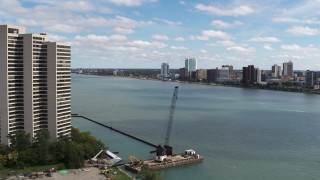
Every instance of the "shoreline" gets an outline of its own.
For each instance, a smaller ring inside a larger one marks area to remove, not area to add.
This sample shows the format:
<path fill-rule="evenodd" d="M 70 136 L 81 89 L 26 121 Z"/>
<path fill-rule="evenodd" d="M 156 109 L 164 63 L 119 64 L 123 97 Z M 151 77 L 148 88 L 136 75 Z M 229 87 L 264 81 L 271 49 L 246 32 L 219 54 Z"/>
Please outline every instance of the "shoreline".
<path fill-rule="evenodd" d="M 71 73 L 74 74 L 88 76 L 110 77 L 117 78 L 135 79 L 140 80 L 159 81 L 163 82 L 167 82 L 172 83 L 170 82 L 179 83 L 191 84 L 200 85 L 212 86 L 225 87 L 239 88 L 248 89 L 264 90 L 271 91 L 285 92 L 296 93 L 309 94 L 320 95 L 320 91 L 314 92 L 303 92 L 307 89 L 301 89 L 304 91 L 294 91 L 293 89 L 291 90 L 283 90 L 285 89 L 279 90 L 284 86 L 274 86 L 275 88 L 277 87 L 278 89 L 267 88 L 263 88 L 255 86 L 250 87 L 242 86 L 241 84 L 237 85 L 218 84 L 214 83 L 197 82 L 183 81 L 178 80 L 174 81 L 165 81 L 160 79 L 150 78 L 142 78 L 126 76 L 109 76 L 101 75 L 85 74 Z M 296 88 L 295 90 L 297 90 Z"/>

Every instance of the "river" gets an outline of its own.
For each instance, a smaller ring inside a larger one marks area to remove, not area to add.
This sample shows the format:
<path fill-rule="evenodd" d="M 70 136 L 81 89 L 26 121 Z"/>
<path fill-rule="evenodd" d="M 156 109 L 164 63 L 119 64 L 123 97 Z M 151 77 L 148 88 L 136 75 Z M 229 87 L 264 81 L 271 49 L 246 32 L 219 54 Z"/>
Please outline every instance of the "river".
<path fill-rule="evenodd" d="M 320 179 L 320 96 L 307 94 L 262 90 L 168 82 L 122 78 L 78 75 L 72 75 L 72 113 L 77 113 L 107 124 L 155 144 L 159 144 L 166 124 L 173 91 L 175 86 L 179 86 L 178 98 L 170 142 L 176 154 L 188 149 L 193 149 L 206 158 L 203 163 L 178 167 L 166 170 L 160 172 L 165 179 L 209 179 L 226 180 L 241 179 L 245 180 L 252 179 L 266 180 L 273 179 L 296 179 Z M 120 157 L 126 160 L 130 154 L 142 159 L 154 156 L 148 152 L 154 149 L 146 145 L 82 119 L 73 118 L 72 125 L 84 131 L 89 131 L 103 142 L 113 151 L 118 151 Z"/>

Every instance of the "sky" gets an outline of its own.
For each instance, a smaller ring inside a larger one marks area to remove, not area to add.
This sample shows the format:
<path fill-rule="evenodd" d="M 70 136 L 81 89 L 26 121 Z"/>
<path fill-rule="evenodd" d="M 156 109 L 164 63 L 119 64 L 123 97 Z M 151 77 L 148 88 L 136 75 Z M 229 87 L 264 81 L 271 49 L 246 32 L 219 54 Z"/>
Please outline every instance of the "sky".
<path fill-rule="evenodd" d="M 252 64 L 259 68 L 269 70 L 274 63 L 282 66 L 282 62 L 293 61 L 295 70 L 320 70 L 320 0 L 197 0 L 62 0 L 0 0 L 0 24 L 8 24 L 25 26 L 28 33 L 48 33 L 50 41 L 69 43 L 72 47 L 72 68 L 159 68 L 163 62 L 169 63 L 170 68 L 180 68 L 184 66 L 184 60 L 188 57 L 193 57 L 197 59 L 199 68 L 209 69 L 226 65 L 233 65 L 235 69 L 240 69 L 244 66 Z"/>

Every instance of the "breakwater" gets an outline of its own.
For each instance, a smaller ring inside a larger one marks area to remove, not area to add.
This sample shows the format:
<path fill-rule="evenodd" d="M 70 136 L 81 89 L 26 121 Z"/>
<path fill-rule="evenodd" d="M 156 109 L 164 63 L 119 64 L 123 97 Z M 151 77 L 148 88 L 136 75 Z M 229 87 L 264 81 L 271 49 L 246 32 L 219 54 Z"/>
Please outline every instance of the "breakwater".
<path fill-rule="evenodd" d="M 72 114 L 72 117 L 82 118 L 87 120 L 104 127 L 116 132 L 117 132 L 133 139 L 148 145 L 156 148 L 158 146 L 154 144 L 146 141 L 142 139 L 129 134 L 120 130 L 116 129 L 111 126 L 105 124 L 92 119 L 78 114 Z"/>

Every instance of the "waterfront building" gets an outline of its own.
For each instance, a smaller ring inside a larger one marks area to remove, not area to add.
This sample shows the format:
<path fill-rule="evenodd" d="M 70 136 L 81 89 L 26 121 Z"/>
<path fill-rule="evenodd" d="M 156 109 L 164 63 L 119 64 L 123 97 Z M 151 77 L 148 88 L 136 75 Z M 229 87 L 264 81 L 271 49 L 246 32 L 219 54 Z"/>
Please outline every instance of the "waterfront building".
<path fill-rule="evenodd" d="M 316 77 L 313 71 L 311 71 L 307 70 L 305 74 L 305 87 L 308 88 L 314 88 L 315 83 L 316 81 Z"/>
<path fill-rule="evenodd" d="M 185 67 L 188 71 L 189 72 L 196 71 L 197 69 L 197 60 L 194 58 L 187 58 L 185 61 Z"/>
<path fill-rule="evenodd" d="M 229 79 L 230 77 L 229 78 L 230 74 L 229 67 L 225 67 L 227 66 L 223 67 L 219 70 L 219 78 L 222 79 Z"/>
<path fill-rule="evenodd" d="M 218 68 L 214 69 L 208 69 L 207 72 L 207 78 L 208 82 L 216 82 L 218 77 Z"/>
<path fill-rule="evenodd" d="M 169 74 L 169 64 L 167 63 L 162 63 L 161 68 L 161 75 L 164 75 L 162 76 L 167 77 Z"/>
<path fill-rule="evenodd" d="M 233 66 L 231 65 L 222 65 L 222 69 L 223 67 L 227 67 L 229 70 L 229 77 L 232 73 L 233 75 Z"/>
<path fill-rule="evenodd" d="M 287 62 L 283 63 L 283 71 L 282 75 L 284 76 L 288 76 L 289 78 L 293 77 L 293 65 L 292 61 Z"/>
<path fill-rule="evenodd" d="M 185 80 L 189 78 L 189 74 L 187 69 L 185 68 L 180 68 L 179 71 L 179 75 L 182 80 Z"/>
<path fill-rule="evenodd" d="M 262 80 L 261 81 L 262 77 L 262 71 L 258 68 L 256 68 L 256 74 L 255 72 L 256 76 L 256 82 L 260 84 L 261 84 Z"/>
<path fill-rule="evenodd" d="M 248 65 L 248 67 L 243 67 L 243 72 L 242 83 L 247 84 L 251 84 L 255 82 L 255 72 L 254 65 Z"/>
<path fill-rule="evenodd" d="M 196 70 L 196 79 L 202 80 L 203 79 L 207 79 L 207 70 L 205 69 L 200 69 Z"/>
<path fill-rule="evenodd" d="M 43 33 L 39 34 L 27 34 L 24 27 L 8 25 L 0 25 L 0 123 L 1 127 L 0 132 L 0 144 L 9 144 L 8 134 L 13 134 L 17 131 L 24 130 L 33 137 L 40 131 L 44 129 L 49 130 L 52 140 L 55 140 L 65 136 L 70 136 L 71 132 L 71 73 L 70 69 L 71 63 L 71 47 L 65 44 L 54 42 L 50 42 L 47 35 Z"/>
<path fill-rule="evenodd" d="M 279 78 L 281 77 L 281 66 L 279 66 L 276 64 L 272 66 L 272 77 Z"/>

